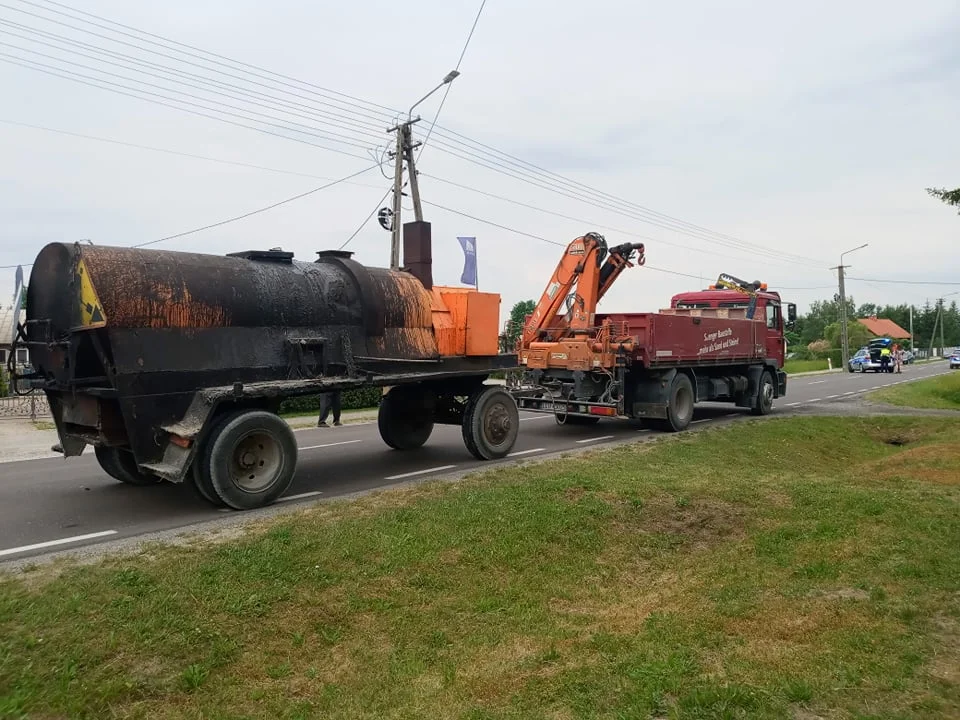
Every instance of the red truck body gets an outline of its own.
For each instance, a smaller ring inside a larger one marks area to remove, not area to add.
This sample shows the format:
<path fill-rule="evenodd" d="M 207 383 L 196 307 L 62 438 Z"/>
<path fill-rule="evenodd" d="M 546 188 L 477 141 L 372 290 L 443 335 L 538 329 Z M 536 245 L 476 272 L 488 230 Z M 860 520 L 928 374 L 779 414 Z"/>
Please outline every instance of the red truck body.
<path fill-rule="evenodd" d="M 783 317 L 780 295 L 763 289 L 748 293 L 730 289 L 714 288 L 674 295 L 670 307 L 655 313 L 596 313 L 595 326 L 605 328 L 604 334 L 620 343 L 615 367 L 590 367 L 573 359 L 574 342 L 556 341 L 557 354 L 545 359 L 544 352 L 532 343 L 529 353 L 531 363 L 515 391 L 520 409 L 553 413 L 561 423 L 580 424 L 604 417 L 648 418 L 676 431 L 685 428 L 692 417 L 694 403 L 707 401 L 732 403 L 761 415 L 771 411 L 773 400 L 786 394 L 784 330 L 794 318 L 795 306 L 789 305 L 790 320 Z M 521 352 L 521 364 L 527 364 L 527 357 Z M 532 362 L 536 354 L 539 358 L 536 367 Z"/>

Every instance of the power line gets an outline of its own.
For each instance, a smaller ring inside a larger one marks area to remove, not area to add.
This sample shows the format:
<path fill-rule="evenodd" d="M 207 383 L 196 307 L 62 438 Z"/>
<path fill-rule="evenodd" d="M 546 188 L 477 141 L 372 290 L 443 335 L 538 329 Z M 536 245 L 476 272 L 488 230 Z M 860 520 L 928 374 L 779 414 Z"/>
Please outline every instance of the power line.
<path fill-rule="evenodd" d="M 277 96 L 247 89 L 235 84 L 210 78 L 138 58 L 70 38 L 9 21 L 0 19 L 0 24 L 67 45 L 83 48 L 113 58 L 120 58 L 132 64 L 161 70 L 166 73 L 194 79 L 208 85 L 231 89 L 248 97 L 272 100 L 289 107 L 303 108 L 312 112 L 312 118 L 323 117 L 325 121 L 335 120 L 333 126 L 359 130 L 367 134 L 380 136 L 382 124 L 369 121 L 358 120 L 299 102 L 293 102 Z M 63 48 L 35 38 L 3 30 L 6 34 L 62 51 L 71 53 L 145 74 L 154 75 L 114 61 L 110 61 L 67 48 Z M 241 76 L 219 73 L 225 76 L 270 89 L 276 89 L 262 83 L 257 83 Z M 162 57 L 206 70 L 210 69 L 163 54 Z M 179 82 L 188 86 L 198 88 L 195 84 Z M 294 95 L 298 99 L 307 100 L 300 96 Z M 127 44 L 140 50 L 138 46 Z"/>
<path fill-rule="evenodd" d="M 219 221 L 189 230 L 142 243 L 132 245 L 131 248 L 140 248 L 183 237 L 244 219 L 270 210 L 316 193 L 342 183 L 378 167 L 378 165 L 373 165 L 321 186 L 254 210 Z M 0 266 L 0 269 L 14 269 L 17 265 Z M 21 267 L 30 267 L 34 263 L 21 263 Z"/>
<path fill-rule="evenodd" d="M 28 0 L 19 0 L 21 3 L 127 37 L 191 57 L 232 70 L 238 69 L 217 60 L 212 60 L 192 52 L 186 52 L 146 38 L 153 37 L 174 45 L 190 49 L 211 57 L 229 61 L 246 69 L 248 75 L 250 70 L 263 71 L 254 74 L 263 77 L 264 72 L 274 76 L 319 89 L 322 93 L 310 91 L 314 94 L 343 104 L 348 107 L 339 109 L 346 111 L 351 107 L 358 108 L 370 117 L 380 116 L 385 121 L 391 118 L 397 111 L 313 84 L 270 71 L 260 67 L 230 58 L 145 31 L 60 3 L 46 0 L 47 4 L 54 5 L 136 32 L 148 37 L 142 37 L 108 27 L 89 20 L 45 7 Z M 131 45 L 129 43 L 25 10 L 0 3 L 0 6 L 49 22 L 103 38 L 121 44 Z M 275 83 L 298 89 L 301 93 L 305 89 L 271 78 L 265 78 Z M 351 103 L 322 94 L 327 93 L 350 99 Z M 133 47 L 155 54 L 163 54 L 140 46 Z M 363 109 L 363 105 L 371 106 Z M 370 108 L 382 108 L 376 110 Z"/>
<path fill-rule="evenodd" d="M 378 210 L 386 199 L 388 195 L 392 192 L 393 188 L 390 187 L 373 209 L 360 224 L 354 232 L 337 250 L 343 250 L 359 233 L 362 229 Z"/>
<path fill-rule="evenodd" d="M 134 148 L 217 163 L 282 174 L 321 180 L 333 180 L 334 178 L 307 173 L 218 158 L 145 145 L 47 127 L 0 118 L 0 123 L 27 128 L 39 130 L 62 135 Z M 379 188 L 379 186 L 362 183 L 345 183 L 362 187 Z"/>
<path fill-rule="evenodd" d="M 533 164 L 522 160 L 488 145 L 471 140 L 460 134 L 437 126 L 434 132 L 450 137 L 456 136 L 465 140 L 472 145 L 484 148 L 501 156 L 508 159 L 508 163 L 518 168 L 524 166 L 535 169 L 538 174 L 545 174 L 556 178 L 569 188 L 580 188 L 580 192 L 586 191 L 610 202 L 625 204 L 636 212 L 643 214 L 649 213 L 660 219 L 661 223 L 679 224 L 681 227 L 665 227 L 668 229 L 694 236 L 700 236 L 706 233 L 707 237 L 726 240 L 724 244 L 751 248 L 756 252 L 763 252 L 768 249 L 764 246 L 746 242 L 659 212 L 651 210 L 604 192 L 594 190 L 583 184 L 572 181 L 559 174 L 548 171 Z M 359 108 L 368 117 L 372 117 L 371 113 L 384 117 L 389 115 L 381 110 L 374 110 L 370 108 L 380 108 L 396 113 L 396 111 L 381 105 L 360 100 L 351 96 L 336 92 L 308 82 L 302 81 L 253 65 L 234 60 L 157 35 L 115 22 L 52 0 L 43 0 L 48 4 L 69 9 L 87 16 L 99 19 L 118 27 L 123 27 L 144 35 L 158 38 L 181 47 L 186 47 L 203 53 L 211 57 L 218 57 L 234 64 L 259 71 L 258 76 L 263 77 L 263 73 L 271 74 L 270 81 L 292 87 L 301 92 L 305 91 L 325 97 L 319 93 L 308 90 L 301 86 L 316 87 L 324 92 L 330 92 L 340 96 L 349 98 L 356 102 L 344 103 L 349 106 L 340 110 L 351 111 L 347 108 Z M 27 0 L 20 0 L 25 4 L 64 16 L 74 20 L 130 37 L 140 42 L 148 42 L 153 45 L 189 56 L 198 58 L 211 63 L 232 69 L 234 68 L 221 62 L 211 60 L 193 53 L 186 52 L 127 33 L 65 13 L 54 10 L 50 10 Z M 93 32 L 56 20 L 16 8 L 10 8 L 25 14 L 72 28 L 81 32 Z M 789 253 L 781 253 L 781 257 L 788 258 L 793 258 L 819 266 L 816 261 Z M 278 83 L 277 77 L 292 80 L 300 85 L 296 86 L 286 82 Z M 212 68 L 203 67 L 208 71 L 221 72 Z M 136 45 L 139 49 L 157 53 L 153 51 Z M 364 108 L 357 102 L 361 102 L 369 107 Z M 114 42 L 123 42 L 112 38 L 107 38 Z M 0 5 L 9 9 L 9 5 Z M 103 37 L 99 33 L 92 33 Z M 462 141 L 455 141 L 462 145 Z"/>
<path fill-rule="evenodd" d="M 3 62 L 93 87 L 166 107 L 243 128 L 252 130 L 284 139 L 312 146 L 317 148 L 363 160 L 369 160 L 369 158 L 353 153 L 329 147 L 300 138 L 291 137 L 262 128 L 244 124 L 224 118 L 169 104 L 160 100 L 156 100 L 80 79 L 49 70 L 27 64 L 32 61 L 20 62 L 0 57 L 0 62 Z M 101 81 L 108 84 L 119 85 L 108 81 Z M 133 92 L 143 92 L 147 94 L 154 94 L 136 90 Z"/>
<path fill-rule="evenodd" d="M 452 83 L 448 83 L 443 96 L 429 128 L 418 152 L 417 161 L 418 162 L 435 127 L 448 95 L 452 87 Z M 458 72 L 461 65 L 468 47 L 472 38 L 478 22 L 485 6 L 486 0 L 482 0 L 480 6 L 462 50 L 455 68 Z"/>
<path fill-rule="evenodd" d="M 846 279 L 873 283 L 902 284 L 932 286 L 936 285 L 951 286 L 960 286 L 960 282 L 942 281 L 918 281 L 910 280 L 888 279 L 862 278 L 847 276 Z"/>
<path fill-rule="evenodd" d="M 122 84 L 51 65 L 5 53 L 0 53 L 0 57 L 26 62 L 41 67 L 59 71 L 82 78 L 161 98 L 167 100 L 256 122 L 263 122 L 267 125 L 315 137 L 332 142 L 361 149 L 367 149 L 369 145 L 356 142 L 356 138 L 329 131 L 318 132 L 318 128 L 293 121 L 287 121 L 268 114 L 220 102 L 219 107 L 213 107 Z M 80 63 L 64 60 L 39 52 L 0 42 L 1 44 L 74 66 L 137 83 L 194 99 L 209 102 L 217 102 L 204 97 L 129 77 Z M 240 110 L 272 120 L 288 122 L 292 127 L 263 121 L 220 108 L 230 108 L 234 110 Z"/>

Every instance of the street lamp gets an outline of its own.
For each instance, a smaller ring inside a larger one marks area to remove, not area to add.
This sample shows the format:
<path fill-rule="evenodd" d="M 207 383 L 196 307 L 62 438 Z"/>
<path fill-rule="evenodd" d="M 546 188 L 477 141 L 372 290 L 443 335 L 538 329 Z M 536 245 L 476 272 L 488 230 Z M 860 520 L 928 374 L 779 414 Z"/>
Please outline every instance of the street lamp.
<path fill-rule="evenodd" d="M 440 84 L 433 89 L 413 105 L 408 112 L 408 121 L 412 119 L 413 110 L 420 104 L 430 97 L 434 93 L 441 88 L 449 84 L 460 75 L 460 72 L 456 70 L 452 70 L 444 77 Z"/>
<path fill-rule="evenodd" d="M 843 260 L 845 255 L 867 247 L 869 243 L 864 244 L 841 253 L 838 270 L 840 305 L 841 341 L 843 370 L 846 371 L 849 367 L 849 350 L 847 310 L 846 304 L 844 267 Z"/>

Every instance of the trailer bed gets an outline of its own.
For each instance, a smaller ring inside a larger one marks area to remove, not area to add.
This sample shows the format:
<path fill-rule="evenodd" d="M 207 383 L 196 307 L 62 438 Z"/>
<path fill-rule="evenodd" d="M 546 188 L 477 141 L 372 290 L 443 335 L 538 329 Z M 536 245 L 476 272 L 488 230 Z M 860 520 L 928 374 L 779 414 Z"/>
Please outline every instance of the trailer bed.
<path fill-rule="evenodd" d="M 629 336 L 635 341 L 631 356 L 632 361 L 651 368 L 685 366 L 749 363 L 764 359 L 768 355 L 765 343 L 765 325 L 762 319 L 747 319 L 743 310 L 711 309 L 670 309 L 655 313 L 624 313 L 598 314 L 596 318 L 598 324 L 610 319 L 615 325 L 615 334 Z"/>

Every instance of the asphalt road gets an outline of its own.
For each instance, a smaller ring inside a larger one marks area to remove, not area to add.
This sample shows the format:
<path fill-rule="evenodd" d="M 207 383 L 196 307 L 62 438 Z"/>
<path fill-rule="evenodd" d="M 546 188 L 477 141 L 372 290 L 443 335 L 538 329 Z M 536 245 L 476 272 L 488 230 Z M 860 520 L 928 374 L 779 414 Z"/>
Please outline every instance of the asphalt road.
<path fill-rule="evenodd" d="M 211 520 L 225 520 L 228 514 L 245 519 L 262 511 L 239 513 L 217 509 L 202 501 L 189 486 L 165 483 L 145 488 L 123 485 L 102 472 L 91 453 L 73 459 L 53 458 L 0 464 L 0 563 L 111 541 L 196 526 Z M 625 421 L 603 421 L 591 427 L 557 426 L 550 415 L 521 414 L 521 430 L 513 454 L 503 461 L 480 463 L 465 450 L 458 426 L 437 426 L 425 447 L 409 454 L 392 451 L 381 442 L 375 423 L 347 425 L 339 428 L 298 430 L 300 456 L 297 474 L 288 495 L 280 502 L 294 504 L 371 490 L 405 482 L 498 465 L 558 452 L 633 441 L 658 434 Z M 776 401 L 773 416 L 789 414 L 823 403 L 842 402 L 887 385 L 949 372 L 946 361 L 908 367 L 903 374 L 841 374 L 807 375 L 789 379 L 787 397 Z M 693 428 L 733 420 L 749 413 L 727 405 L 707 403 L 697 407 Z"/>

